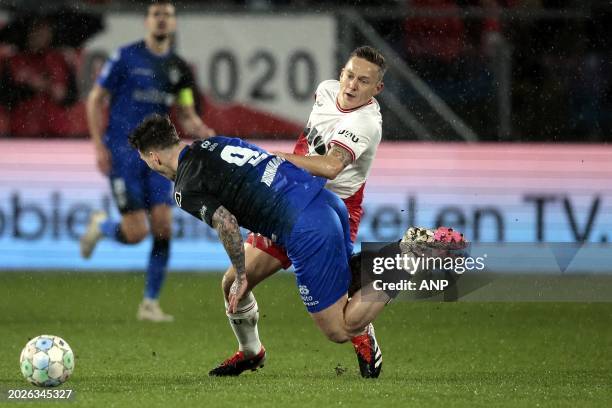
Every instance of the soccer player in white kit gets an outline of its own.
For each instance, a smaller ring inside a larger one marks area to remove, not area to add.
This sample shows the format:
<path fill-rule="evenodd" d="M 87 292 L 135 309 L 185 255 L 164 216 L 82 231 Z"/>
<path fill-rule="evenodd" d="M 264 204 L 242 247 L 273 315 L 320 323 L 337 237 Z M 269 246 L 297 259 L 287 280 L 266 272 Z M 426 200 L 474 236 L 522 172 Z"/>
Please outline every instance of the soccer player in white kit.
<path fill-rule="evenodd" d="M 364 187 L 382 135 L 382 119 L 379 105 L 374 97 L 384 89 L 383 78 L 386 68 L 385 60 L 380 52 L 368 45 L 353 50 L 338 79 L 324 81 L 317 87 L 314 104 L 306 127 L 297 142 L 293 154 L 274 152 L 315 175 L 329 179 L 326 187 L 343 199 L 349 213 L 351 240 L 355 241 L 363 211 L 362 206 Z M 222 285 L 226 304 L 226 312 L 231 326 L 239 342 L 239 350 L 208 374 L 219 376 L 235 376 L 246 370 L 253 370 L 262 366 L 265 360 L 266 352 L 259 338 L 257 324 L 259 315 L 257 303 L 251 289 L 260 282 L 282 268 L 288 268 L 291 264 L 285 250 L 261 235 L 250 234 L 245 244 L 246 274 L 248 278 L 248 292 L 239 303 L 235 313 L 227 311 L 227 300 L 235 272 L 232 266 L 225 272 Z M 357 355 L 362 377 L 377 378 L 382 366 L 382 355 L 375 337 L 374 328 L 371 324 L 364 328 L 364 333 L 351 339 Z"/>

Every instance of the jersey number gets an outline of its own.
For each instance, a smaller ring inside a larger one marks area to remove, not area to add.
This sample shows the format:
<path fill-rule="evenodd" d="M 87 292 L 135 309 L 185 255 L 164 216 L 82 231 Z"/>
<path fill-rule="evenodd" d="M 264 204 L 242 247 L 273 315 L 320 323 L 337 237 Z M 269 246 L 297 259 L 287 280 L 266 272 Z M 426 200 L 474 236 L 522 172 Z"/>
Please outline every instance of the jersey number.
<path fill-rule="evenodd" d="M 242 166 L 247 163 L 252 164 L 250 165 L 255 166 L 268 157 L 270 156 L 265 153 L 254 150 L 245 147 L 233 146 L 229 145 L 224 147 L 221 153 L 220 157 L 225 161 L 232 164 L 236 164 L 238 166 Z"/>

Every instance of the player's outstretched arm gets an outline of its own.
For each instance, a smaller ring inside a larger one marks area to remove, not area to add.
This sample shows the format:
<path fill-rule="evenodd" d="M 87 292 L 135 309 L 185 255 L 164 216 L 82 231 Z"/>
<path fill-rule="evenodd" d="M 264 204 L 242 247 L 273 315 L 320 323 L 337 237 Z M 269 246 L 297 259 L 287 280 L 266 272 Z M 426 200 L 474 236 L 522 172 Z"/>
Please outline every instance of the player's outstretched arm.
<path fill-rule="evenodd" d="M 238 303 L 247 291 L 247 284 L 245 264 L 244 247 L 239 225 L 235 216 L 228 211 L 225 207 L 221 206 L 213 213 L 212 221 L 212 225 L 215 229 L 236 271 L 235 279 L 230 289 L 230 293 L 228 298 L 229 304 L 228 310 L 232 313 L 235 313 Z"/>
<path fill-rule="evenodd" d="M 302 168 L 314 175 L 324 177 L 331 180 L 335 179 L 342 170 L 352 162 L 352 156 L 347 150 L 334 144 L 326 156 L 303 156 L 286 153 L 274 152 L 275 155 L 282 157 L 291 162 L 297 166 Z"/>

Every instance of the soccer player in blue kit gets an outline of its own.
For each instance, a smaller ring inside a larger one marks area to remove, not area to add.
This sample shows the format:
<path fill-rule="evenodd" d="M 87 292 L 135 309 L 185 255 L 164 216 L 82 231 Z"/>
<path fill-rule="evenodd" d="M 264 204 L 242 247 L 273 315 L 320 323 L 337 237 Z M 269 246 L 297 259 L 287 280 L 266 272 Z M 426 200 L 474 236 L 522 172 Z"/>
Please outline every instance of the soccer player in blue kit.
<path fill-rule="evenodd" d="M 189 134 L 201 138 L 212 136 L 214 132 L 203 123 L 195 109 L 196 84 L 187 63 L 172 50 L 172 38 L 176 28 L 175 8 L 171 1 L 157 1 L 149 2 L 145 19 L 146 37 L 142 40 L 122 47 L 108 60 L 88 97 L 87 112 L 89 128 L 95 148 L 98 169 L 109 178 L 114 199 L 121 214 L 120 222 L 108 218 L 107 214 L 100 212 L 93 213 L 86 231 L 81 240 L 81 253 L 84 258 L 89 258 L 100 238 L 112 239 L 124 244 L 135 244 L 146 238 L 150 231 L 154 242 L 146 271 L 144 298 L 138 309 L 137 319 L 160 322 L 173 320 L 173 316 L 163 312 L 158 300 L 165 277 L 169 256 L 172 215 L 171 182 L 148 168 L 128 143 L 128 134 L 151 113 L 167 114 L 173 104 L 177 107 L 178 118 L 183 129 Z M 104 130 L 106 102 L 110 98 L 108 125 Z"/>
<path fill-rule="evenodd" d="M 347 208 L 338 196 L 324 188 L 327 179 L 314 176 L 283 159 L 239 139 L 217 136 L 188 145 L 180 141 L 175 128 L 167 117 L 152 115 L 135 129 L 129 140 L 149 167 L 175 182 L 174 199 L 180 208 L 215 228 L 236 272 L 230 291 L 228 310 L 234 313 L 247 290 L 244 247 L 240 227 L 259 233 L 284 246 L 294 266 L 298 289 L 304 303 L 316 324 L 329 340 L 342 344 L 363 331 L 380 312 L 392 297 L 383 291 L 371 291 L 371 284 L 359 289 L 349 300 L 347 293 L 351 279 L 349 260 L 352 250 Z M 367 290 L 369 301 L 361 301 Z M 263 365 L 263 359 L 257 363 Z"/>

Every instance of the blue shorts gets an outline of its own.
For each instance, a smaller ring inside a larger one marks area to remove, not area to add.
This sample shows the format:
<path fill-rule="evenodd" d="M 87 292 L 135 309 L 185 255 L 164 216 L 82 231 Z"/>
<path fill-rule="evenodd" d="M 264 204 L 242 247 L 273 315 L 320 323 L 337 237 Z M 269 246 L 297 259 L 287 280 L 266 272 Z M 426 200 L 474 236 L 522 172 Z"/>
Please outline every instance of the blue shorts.
<path fill-rule="evenodd" d="M 172 205 L 172 185 L 171 181 L 150 169 L 144 161 L 142 161 L 136 152 L 132 150 L 133 151 L 113 152 L 112 157 L 112 167 L 109 177 L 113 196 L 118 209 L 121 214 L 144 209 L 148 210 L 160 204 Z"/>
<path fill-rule="evenodd" d="M 351 240 L 348 214 L 345 204 L 340 198 L 324 188 L 303 211 L 298 218 L 285 245 L 288 255 L 294 266 L 299 293 L 305 305 L 310 313 L 320 312 L 330 306 L 347 293 L 351 278 L 349 266 L 349 258 L 352 252 L 353 245 Z"/>

